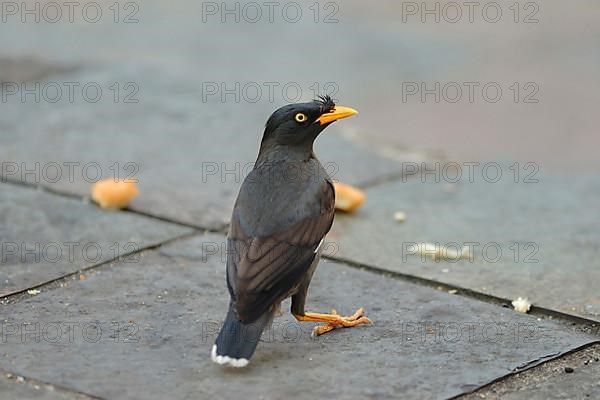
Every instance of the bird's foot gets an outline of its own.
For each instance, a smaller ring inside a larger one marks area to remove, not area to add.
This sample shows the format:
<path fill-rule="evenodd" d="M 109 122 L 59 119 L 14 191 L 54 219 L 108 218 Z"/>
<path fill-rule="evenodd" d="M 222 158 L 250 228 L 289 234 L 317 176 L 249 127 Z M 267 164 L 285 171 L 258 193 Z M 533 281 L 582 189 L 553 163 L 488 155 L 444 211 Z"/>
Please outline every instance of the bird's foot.
<path fill-rule="evenodd" d="M 360 308 L 351 316 L 341 316 L 337 314 L 336 310 L 332 310 L 331 314 L 310 313 L 306 313 L 303 315 L 294 315 L 298 321 L 315 322 L 325 322 L 325 325 L 316 326 L 313 330 L 312 335 L 314 336 L 318 336 L 328 332 L 338 327 L 352 327 L 367 324 L 372 324 L 372 321 L 364 315 L 364 308 Z"/>

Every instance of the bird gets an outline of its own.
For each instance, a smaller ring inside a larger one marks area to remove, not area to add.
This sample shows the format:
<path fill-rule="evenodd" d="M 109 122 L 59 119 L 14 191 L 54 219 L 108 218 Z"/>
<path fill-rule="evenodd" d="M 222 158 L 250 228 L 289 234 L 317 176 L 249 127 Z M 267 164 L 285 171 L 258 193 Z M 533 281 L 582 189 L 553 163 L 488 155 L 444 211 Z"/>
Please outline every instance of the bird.
<path fill-rule="evenodd" d="M 329 313 L 305 312 L 305 305 L 309 285 L 321 257 L 323 239 L 333 225 L 335 196 L 334 185 L 313 151 L 314 141 L 321 132 L 335 121 L 358 114 L 355 109 L 335 104 L 331 97 L 326 95 L 310 102 L 289 104 L 277 109 L 267 120 L 256 161 L 243 182 L 233 209 L 227 239 L 226 282 L 230 297 L 228 312 L 211 351 L 211 359 L 218 364 L 235 367 L 245 367 L 254 353 L 264 329 L 271 324 L 283 301 L 291 296 L 291 314 L 299 321 L 325 323 L 314 328 L 313 335 L 319 335 L 340 327 L 350 327 L 372 323 L 364 314 L 364 309 L 360 308 L 351 316 L 341 316 L 334 310 Z"/>

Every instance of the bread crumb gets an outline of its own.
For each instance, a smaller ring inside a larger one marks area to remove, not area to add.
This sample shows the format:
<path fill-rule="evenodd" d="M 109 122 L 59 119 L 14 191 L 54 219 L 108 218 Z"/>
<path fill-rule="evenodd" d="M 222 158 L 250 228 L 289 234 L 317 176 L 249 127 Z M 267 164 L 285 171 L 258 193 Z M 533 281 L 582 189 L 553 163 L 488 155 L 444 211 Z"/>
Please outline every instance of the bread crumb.
<path fill-rule="evenodd" d="M 402 212 L 396 212 L 394 215 L 394 220 L 397 222 L 401 223 L 406 221 L 406 213 Z"/>
<path fill-rule="evenodd" d="M 527 298 L 518 297 L 516 300 L 512 301 L 512 304 L 516 312 L 526 313 L 530 311 L 531 305 Z"/>
<path fill-rule="evenodd" d="M 112 179 L 107 179 L 96 182 L 92 187 L 91 190 L 92 199 L 103 208 L 121 209 L 127 206 L 131 200 L 137 196 L 139 192 L 134 181 L 129 180 L 119 181 Z"/>
<path fill-rule="evenodd" d="M 359 189 L 349 185 L 339 182 L 334 182 L 335 194 L 335 208 L 342 211 L 347 212 L 353 212 L 357 209 L 365 202 L 366 196 L 364 192 Z"/>

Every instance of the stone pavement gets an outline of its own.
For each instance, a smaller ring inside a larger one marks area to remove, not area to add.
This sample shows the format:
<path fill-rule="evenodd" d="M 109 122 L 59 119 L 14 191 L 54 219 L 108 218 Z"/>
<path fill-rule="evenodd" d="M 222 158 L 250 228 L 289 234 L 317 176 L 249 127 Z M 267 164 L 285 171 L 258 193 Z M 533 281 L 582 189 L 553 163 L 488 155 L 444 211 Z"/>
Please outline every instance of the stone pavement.
<path fill-rule="evenodd" d="M 593 336 L 562 327 L 556 323 L 518 314 L 511 310 L 384 277 L 333 262 L 323 262 L 311 288 L 310 309 L 327 310 L 333 306 L 345 314 L 364 304 L 375 322 L 375 326 L 341 331 L 315 339 L 310 339 L 310 327 L 301 325 L 288 315 L 275 320 L 247 371 L 229 371 L 216 367 L 207 356 L 227 307 L 223 284 L 225 276 L 224 251 L 213 251 L 224 246 L 224 235 L 200 234 L 195 237 L 143 253 L 136 263 L 120 263 L 90 271 L 84 279 L 53 285 L 37 295 L 24 297 L 10 306 L 11 316 L 5 322 L 5 327 L 17 327 L 22 335 L 8 335 L 3 354 L 3 367 L 20 375 L 30 376 L 45 382 L 57 382 L 76 391 L 106 398 L 164 397 L 185 398 L 239 397 L 245 395 L 251 398 L 324 397 L 358 398 L 373 397 L 450 397 L 478 387 L 512 371 L 541 361 L 593 341 Z M 73 338 L 55 338 L 55 327 L 73 325 Z M 299 387 L 307 388 L 295 394 Z"/>
<path fill-rule="evenodd" d="M 139 2 L 138 24 L 115 23 L 107 2 L 100 23 L 23 23 L 12 19 L 0 25 L 0 81 L 6 83 L 94 83 L 104 94 L 96 103 L 84 98 L 80 91 L 52 102 L 40 91 L 41 101 L 8 94 L 10 86 L 1 87 L 0 128 L 0 398 L 36 399 L 239 398 L 455 398 L 600 398 L 599 368 L 600 310 L 598 259 L 600 178 L 548 169 L 546 165 L 564 166 L 570 160 L 552 160 L 559 148 L 577 165 L 595 167 L 593 139 L 578 154 L 576 145 L 593 121 L 575 116 L 589 113 L 598 97 L 570 79 L 597 79 L 598 58 L 587 58 L 576 71 L 547 70 L 534 63 L 568 59 L 573 47 L 533 46 L 538 37 L 555 40 L 555 27 L 577 22 L 564 37 L 583 46 L 597 33 L 597 24 L 589 23 L 599 6 L 571 6 L 566 14 L 558 4 L 542 9 L 547 24 L 523 25 L 456 24 L 444 29 L 415 23 L 398 26 L 399 3 L 387 3 L 372 11 L 356 0 L 340 4 L 339 24 L 315 24 L 308 18 L 298 23 L 221 24 L 216 18 L 201 24 L 200 2 Z M 361 116 L 330 127 L 318 140 L 316 152 L 333 178 L 362 187 L 367 192 L 367 203 L 355 215 L 338 214 L 310 291 L 308 309 L 349 313 L 363 305 L 373 326 L 335 331 L 315 339 L 309 336 L 313 324 L 298 324 L 286 311 L 265 334 L 249 367 L 243 371 L 217 368 L 208 355 L 227 305 L 224 252 L 228 218 L 240 184 L 252 165 L 266 117 L 284 102 L 280 92 L 273 101 L 207 97 L 205 82 L 257 82 L 298 83 L 308 100 L 316 83 L 335 82 L 341 102 L 359 108 Z M 397 89 L 403 80 L 426 81 L 454 80 L 458 69 L 463 80 L 537 81 L 549 93 L 560 93 L 526 109 L 514 104 L 439 104 L 403 103 Z M 103 211 L 88 199 L 92 181 L 116 176 L 138 178 L 140 194 L 125 211 Z M 469 259 L 430 259 L 413 253 L 417 242 L 472 250 Z M 467 173 L 465 142 L 473 144 L 479 164 L 472 179 Z M 534 306 L 528 315 L 515 312 L 509 304 L 517 297 L 528 297 Z M 573 133 L 568 143 L 554 140 L 567 130 Z M 402 224 L 393 218 L 399 210 L 408 216 Z M 457 160 L 464 174 L 453 180 Z M 482 60 L 491 56 L 499 61 L 492 66 Z M 454 150 L 450 159 L 440 148 Z M 498 57 L 508 49 L 517 55 Z"/>
<path fill-rule="evenodd" d="M 472 184 L 467 177 L 456 183 L 435 182 L 436 175 L 419 173 L 412 179 L 402 179 L 396 182 L 375 187 L 367 191 L 369 201 L 359 215 L 340 215 L 331 236 L 337 245 L 337 257 L 395 272 L 408 274 L 457 286 L 505 299 L 528 297 L 535 305 L 600 322 L 600 269 L 591 267 L 597 263 L 600 251 L 593 243 L 600 242 L 600 208 L 595 205 L 600 188 L 600 179 L 580 176 L 567 179 L 551 176 L 537 176 L 538 182 L 514 182 L 513 176 L 506 176 L 507 168 L 503 168 L 505 175 L 495 184 L 475 174 Z M 459 250 L 465 246 L 471 249 L 472 258 L 441 261 L 415 254 L 411 244 L 426 242 Z M 392 217 L 397 210 L 407 213 L 406 223 L 398 224 Z"/>
<path fill-rule="evenodd" d="M 50 398 L 202 398 L 210 396 L 265 398 L 332 396 L 343 398 L 447 398 L 467 393 L 522 370 L 536 371 L 536 366 L 598 341 L 598 332 L 586 307 L 572 310 L 561 306 L 567 301 L 585 301 L 596 294 L 584 279 L 573 282 L 574 294 L 560 284 L 562 270 L 547 260 L 578 260 L 570 266 L 593 275 L 590 253 L 575 257 L 552 230 L 540 250 L 553 244 L 566 248 L 534 254 L 541 262 L 530 264 L 508 256 L 494 263 L 475 252 L 473 261 L 424 261 L 415 255 L 404 255 L 402 241 L 461 242 L 476 239 L 497 243 L 505 251 L 513 240 L 519 243 L 544 237 L 511 220 L 512 209 L 532 223 L 560 224 L 564 214 L 587 198 L 575 190 L 593 190 L 593 182 L 573 183 L 573 194 L 562 201 L 559 194 L 551 195 L 559 204 L 548 209 L 534 202 L 552 191 L 551 183 L 538 192 L 534 186 L 464 183 L 455 187 L 423 184 L 418 174 L 370 186 L 367 205 L 354 215 L 339 215 L 325 251 L 328 259 L 322 262 L 311 288 L 309 308 L 320 311 L 335 307 L 346 314 L 363 305 L 374 322 L 374 326 L 336 331 L 315 340 L 309 336 L 311 326 L 302 326 L 285 313 L 266 334 L 249 368 L 243 372 L 218 369 L 207 357 L 227 304 L 224 276 L 225 235 L 215 226 L 212 233 L 192 227 L 197 221 L 182 219 L 185 225 L 149 216 L 153 210 L 112 212 L 99 209 L 86 198 L 47 184 L 51 192 L 30 183 L 3 182 L 0 186 L 3 253 L 2 278 L 2 347 L 0 365 L 4 375 L 0 384 L 7 398 L 45 397 Z M 593 374 L 576 370 L 574 375 L 584 383 L 576 386 L 556 374 L 543 385 L 550 392 L 555 385 L 569 397 L 597 390 Z M 532 316 L 517 313 L 506 306 L 515 294 L 529 295 L 538 307 Z M 597 233 L 588 226 L 590 215 L 573 226 L 570 238 L 580 244 Z M 545 291 L 536 289 L 536 269 L 544 268 L 549 279 Z M 509 190 L 513 190 L 498 210 L 499 218 L 486 208 Z M 356 152 L 355 163 L 368 165 L 376 154 Z M 403 225 L 393 220 L 393 213 L 400 209 L 408 214 Z M 374 170 L 369 178 L 376 182 L 391 172 Z M 525 387 L 507 394 L 515 396 L 538 389 Z M 198 198 L 209 188 L 193 186 Z M 330 148 L 332 160 L 340 147 Z"/>
<path fill-rule="evenodd" d="M 496 398 L 517 399 L 521 398 L 536 399 L 562 399 L 566 398 L 587 399 L 593 399 L 600 397 L 600 348 L 597 344 L 547 363 L 537 369 L 533 369 L 485 387 L 470 395 L 464 397 L 465 399 Z"/>

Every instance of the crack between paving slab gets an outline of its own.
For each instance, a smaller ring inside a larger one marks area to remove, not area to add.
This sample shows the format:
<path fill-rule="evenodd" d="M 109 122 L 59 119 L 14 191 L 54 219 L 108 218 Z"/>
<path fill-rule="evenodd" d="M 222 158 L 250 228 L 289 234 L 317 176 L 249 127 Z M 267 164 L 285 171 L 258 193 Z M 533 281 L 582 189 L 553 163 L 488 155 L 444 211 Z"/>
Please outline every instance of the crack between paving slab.
<path fill-rule="evenodd" d="M 526 362 L 514 368 L 513 367 L 513 372 L 520 372 L 525 370 L 532 366 L 534 366 L 542 363 L 539 361 L 547 361 L 556 357 L 562 354 L 561 352 L 556 352 L 554 353 L 539 357 L 537 359 Z"/>
<path fill-rule="evenodd" d="M 75 271 L 37 284 L 23 289 L 19 289 L 8 293 L 0 297 L 0 305 L 8 304 L 7 302 L 20 295 L 31 296 L 28 292 L 30 290 L 39 289 L 56 282 L 65 281 L 84 272 L 97 269 L 120 261 L 121 260 L 149 250 L 153 250 L 165 245 L 203 233 L 201 231 L 195 230 L 195 231 L 182 234 L 158 243 L 148 245 L 131 252 L 126 253 L 102 262 L 84 267 Z"/>
<path fill-rule="evenodd" d="M 89 196 L 55 189 L 45 185 L 35 184 L 11 179 L 7 179 L 0 176 L 0 183 L 4 183 L 44 192 L 66 198 L 78 200 L 83 202 L 87 201 L 91 204 L 96 204 L 92 202 Z M 118 211 L 139 215 L 183 227 L 212 232 L 217 233 L 222 233 L 226 231 L 228 224 L 222 224 L 215 228 L 211 228 L 187 222 L 175 220 L 169 218 L 143 211 L 134 209 L 128 207 Z"/>
<path fill-rule="evenodd" d="M 555 356 L 551 355 L 543 356 L 536 360 L 531 361 L 523 366 L 515 368 L 514 370 L 507 374 L 497 378 L 487 383 L 468 391 L 449 398 L 448 400 L 460 399 L 461 398 L 491 386 L 497 383 L 508 379 L 523 372 L 535 369 L 547 363 L 561 359 L 571 354 L 585 350 L 586 348 L 598 345 L 600 341 L 594 341 L 558 354 Z"/>
<path fill-rule="evenodd" d="M 324 255 L 322 258 L 342 263 L 350 267 L 364 270 L 384 276 L 389 277 L 432 288 L 441 291 L 447 292 L 451 290 L 455 290 L 457 295 L 500 306 L 512 310 L 511 305 L 511 300 L 446 283 L 400 272 L 392 271 L 347 259 L 338 257 Z M 593 320 L 538 306 L 532 305 L 530 311 L 526 314 L 534 316 L 555 318 L 569 322 L 575 325 L 578 324 L 588 329 L 588 333 L 600 336 L 600 322 Z"/>
<path fill-rule="evenodd" d="M 23 385 L 30 384 L 39 386 L 49 386 L 56 390 L 55 393 L 66 393 L 78 396 L 96 400 L 104 400 L 104 398 L 89 394 L 76 389 L 43 381 L 38 379 L 29 377 L 19 373 L 14 373 L 0 367 L 0 374 L 2 374 L 2 378 L 10 381 L 15 381 L 14 384 L 17 385 Z M 22 382 L 15 382 L 17 378 L 22 378 L 25 380 Z M 41 387 L 38 389 L 33 389 L 42 391 Z"/>

